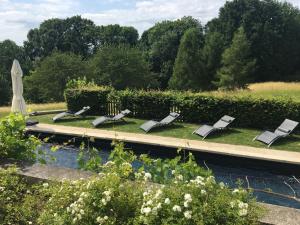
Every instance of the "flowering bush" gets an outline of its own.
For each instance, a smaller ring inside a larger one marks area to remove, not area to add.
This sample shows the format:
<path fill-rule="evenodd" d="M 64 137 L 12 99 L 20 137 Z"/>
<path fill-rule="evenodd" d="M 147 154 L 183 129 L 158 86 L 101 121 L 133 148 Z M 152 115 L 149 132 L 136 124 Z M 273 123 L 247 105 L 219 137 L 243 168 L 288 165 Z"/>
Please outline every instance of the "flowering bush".
<path fill-rule="evenodd" d="M 37 158 L 36 149 L 40 145 L 40 141 L 36 137 L 32 136 L 27 137 L 25 133 L 25 118 L 20 114 L 11 114 L 0 121 L 0 158 L 6 158 L 20 160 L 26 160 L 33 161 Z"/>
<path fill-rule="evenodd" d="M 106 224 L 117 225 L 153 225 L 157 224 L 188 225 L 213 225 L 218 224 L 251 225 L 258 224 L 258 219 L 261 211 L 253 198 L 251 193 L 241 188 L 232 190 L 223 183 L 217 183 L 211 172 L 199 167 L 191 154 L 185 160 L 178 157 L 172 160 L 152 159 L 145 155 L 138 157 L 131 152 L 125 151 L 123 144 L 118 143 L 110 156 L 110 160 L 104 164 L 98 163 L 92 158 L 93 164 L 90 168 L 99 172 L 89 179 L 82 179 L 75 181 L 68 181 L 30 185 L 16 175 L 14 170 L 0 170 L 0 224 L 20 224 L 63 225 L 81 224 L 96 225 Z M 133 168 L 132 163 L 136 160 L 142 160 L 143 164 L 138 168 Z M 92 164 L 87 162 L 88 167 Z"/>

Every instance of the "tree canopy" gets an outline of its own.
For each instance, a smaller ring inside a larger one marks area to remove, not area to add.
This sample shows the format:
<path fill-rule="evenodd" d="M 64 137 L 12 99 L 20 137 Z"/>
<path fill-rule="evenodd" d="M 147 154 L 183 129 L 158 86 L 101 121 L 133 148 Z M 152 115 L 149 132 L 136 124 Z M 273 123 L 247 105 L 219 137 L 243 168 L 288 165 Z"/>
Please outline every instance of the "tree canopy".
<path fill-rule="evenodd" d="M 136 88 L 146 88 L 151 87 L 157 83 L 154 78 L 150 71 L 150 67 L 148 62 L 144 59 L 142 53 L 139 49 L 124 45 L 120 45 L 116 46 L 112 45 L 110 46 L 105 46 L 101 47 L 95 55 L 89 62 L 89 66 L 92 77 L 96 84 L 107 85 L 112 86 L 117 89 Z"/>
<path fill-rule="evenodd" d="M 256 59 L 251 58 L 250 51 L 250 45 L 245 34 L 243 27 L 240 27 L 233 37 L 233 41 L 229 48 L 225 50 L 222 56 L 222 66 L 217 73 L 218 81 L 216 82 L 217 86 L 226 89 L 230 89 L 230 90 L 238 88 L 245 88 L 247 84 L 251 81 L 253 81 L 253 77 L 250 77 L 254 74 Z"/>
<path fill-rule="evenodd" d="M 205 90 L 209 89 L 210 83 L 206 69 L 203 60 L 202 48 L 203 46 L 203 34 L 201 30 L 196 28 L 192 28 L 187 30 L 181 40 L 177 56 L 174 67 L 173 75 L 169 81 L 169 88 L 173 89 L 184 90 Z"/>

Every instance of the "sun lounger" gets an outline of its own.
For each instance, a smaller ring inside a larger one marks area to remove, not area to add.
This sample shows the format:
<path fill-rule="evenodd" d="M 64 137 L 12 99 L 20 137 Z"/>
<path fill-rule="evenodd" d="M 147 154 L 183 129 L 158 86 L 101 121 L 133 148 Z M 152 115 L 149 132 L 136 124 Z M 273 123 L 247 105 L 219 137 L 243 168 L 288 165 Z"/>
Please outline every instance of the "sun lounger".
<path fill-rule="evenodd" d="M 122 111 L 120 111 L 122 112 L 112 117 L 108 116 L 102 116 L 96 119 L 92 122 L 92 125 L 95 127 L 99 126 L 99 125 L 109 121 L 115 122 L 117 121 L 124 120 L 124 117 L 129 114 L 131 113 L 131 111 L 127 109 Z"/>
<path fill-rule="evenodd" d="M 253 141 L 256 140 L 264 143 L 268 145 L 269 148 L 277 139 L 281 138 L 286 137 L 293 132 L 293 131 L 297 126 L 300 123 L 292 120 L 286 119 L 285 119 L 283 123 L 273 132 L 267 131 L 265 131 L 259 135 L 254 138 Z"/>
<path fill-rule="evenodd" d="M 158 127 L 166 126 L 171 124 L 181 115 L 175 112 L 172 112 L 166 117 L 162 120 L 160 122 L 152 120 L 146 122 L 139 127 L 145 131 L 145 132 L 149 132 L 152 129 Z"/>
<path fill-rule="evenodd" d="M 53 117 L 53 121 L 56 122 L 56 121 L 69 116 L 72 117 L 79 117 L 81 116 L 89 110 L 91 109 L 89 108 L 91 107 L 87 106 L 85 107 L 84 107 L 80 110 L 76 112 L 67 111 L 65 112 L 60 113 Z"/>
<path fill-rule="evenodd" d="M 204 125 L 199 128 L 193 132 L 193 133 L 203 137 L 204 140 L 210 133 L 220 130 L 223 130 L 229 126 L 235 119 L 236 118 L 226 115 L 223 116 L 223 117 L 212 126 L 208 125 Z"/>

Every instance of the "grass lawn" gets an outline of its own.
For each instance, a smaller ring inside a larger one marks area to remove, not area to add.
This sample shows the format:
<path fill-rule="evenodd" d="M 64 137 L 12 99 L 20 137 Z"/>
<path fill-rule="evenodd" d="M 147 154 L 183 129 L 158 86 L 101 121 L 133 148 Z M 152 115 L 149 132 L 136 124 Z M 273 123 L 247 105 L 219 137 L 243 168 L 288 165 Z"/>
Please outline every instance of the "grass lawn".
<path fill-rule="evenodd" d="M 27 110 L 30 112 L 36 111 L 53 110 L 65 109 L 67 108 L 66 104 L 62 102 L 63 103 L 56 103 L 38 104 L 28 104 L 27 106 Z M 5 116 L 9 114 L 11 109 L 11 107 L 9 106 L 5 107 L 0 107 L 0 118 Z"/>
<path fill-rule="evenodd" d="M 216 133 L 205 139 L 205 141 L 212 142 L 232 144 L 266 148 L 266 145 L 256 141 L 254 142 L 251 140 L 262 131 L 250 129 L 241 129 L 233 128 L 224 132 Z M 181 123 L 176 123 L 171 126 L 164 129 L 155 129 L 151 132 L 148 133 L 150 134 L 171 137 L 198 140 L 202 140 L 202 138 L 191 133 L 200 126 L 195 124 Z M 117 131 L 136 133 L 140 133 L 145 134 L 145 132 L 138 127 L 145 122 L 145 120 L 129 118 L 126 118 L 126 122 L 112 123 L 107 123 L 96 129 L 101 129 Z M 280 140 L 271 146 L 275 149 L 293 151 L 300 151 L 300 135 L 291 135 L 293 136 Z M 91 122 L 95 117 L 90 116 L 79 120 L 77 119 L 67 118 L 59 122 L 56 122 L 57 125 L 73 126 L 89 128 L 93 128 Z M 53 124 L 52 119 L 53 115 L 44 115 L 42 116 L 36 116 L 33 118 L 38 120 L 42 123 L 46 123 Z"/>

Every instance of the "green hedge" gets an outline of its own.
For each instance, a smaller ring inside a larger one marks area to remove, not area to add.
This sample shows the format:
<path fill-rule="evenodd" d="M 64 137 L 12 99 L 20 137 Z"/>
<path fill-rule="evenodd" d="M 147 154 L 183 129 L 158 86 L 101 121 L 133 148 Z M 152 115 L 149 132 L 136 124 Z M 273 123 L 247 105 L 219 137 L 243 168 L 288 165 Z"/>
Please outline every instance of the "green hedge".
<path fill-rule="evenodd" d="M 261 99 L 250 97 L 217 97 L 206 94 L 185 92 L 139 91 L 132 90 L 118 91 L 104 87 L 100 87 L 95 89 L 76 89 L 66 90 L 66 101 L 70 110 L 76 110 L 86 105 L 90 105 L 93 109 L 90 113 L 98 115 L 111 114 L 111 107 L 108 107 L 108 103 L 113 101 L 117 111 L 126 108 L 130 109 L 133 113 L 131 116 L 138 118 L 149 119 L 159 119 L 165 116 L 171 111 L 176 111 L 180 113 L 182 122 L 201 123 L 211 123 L 217 120 L 224 114 L 230 115 L 236 118 L 233 126 L 240 127 L 257 128 L 262 129 L 267 128 L 271 129 L 277 127 L 285 118 L 300 121 L 300 103 L 286 100 Z"/>

